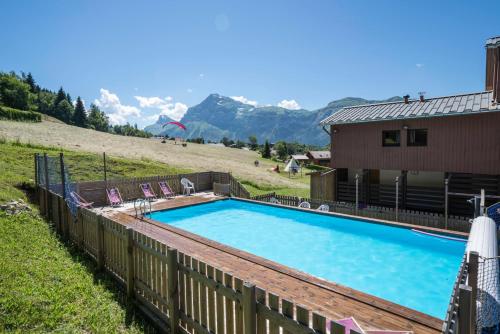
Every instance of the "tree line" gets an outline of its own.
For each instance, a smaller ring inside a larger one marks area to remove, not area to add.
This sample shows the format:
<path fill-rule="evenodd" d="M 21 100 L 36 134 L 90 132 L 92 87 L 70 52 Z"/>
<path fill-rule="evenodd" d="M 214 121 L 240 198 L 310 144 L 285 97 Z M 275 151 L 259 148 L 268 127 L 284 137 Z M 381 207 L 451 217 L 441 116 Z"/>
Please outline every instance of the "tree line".
<path fill-rule="evenodd" d="M 89 110 L 86 110 L 82 100 L 79 95 L 74 102 L 71 96 L 62 87 L 56 92 L 43 88 L 37 84 L 31 73 L 26 74 L 22 71 L 20 76 L 14 72 L 6 73 L 0 71 L 0 106 L 4 106 L 20 110 L 29 111 L 35 111 L 55 118 L 67 124 L 99 131 L 113 133 L 126 136 L 147 137 L 152 135 L 148 132 L 138 129 L 136 124 L 133 126 L 129 124 L 112 126 L 107 115 L 96 104 L 91 104 Z"/>

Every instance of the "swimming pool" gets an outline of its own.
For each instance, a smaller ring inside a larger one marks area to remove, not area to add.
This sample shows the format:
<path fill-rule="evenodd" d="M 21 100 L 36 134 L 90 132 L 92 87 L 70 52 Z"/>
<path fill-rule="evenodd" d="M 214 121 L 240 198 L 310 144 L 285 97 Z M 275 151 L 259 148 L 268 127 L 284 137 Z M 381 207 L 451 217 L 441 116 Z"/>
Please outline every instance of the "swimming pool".
<path fill-rule="evenodd" d="M 197 234 L 204 237 L 268 259 L 301 271 L 390 301 L 442 319 L 444 318 L 451 294 L 453 285 L 465 250 L 465 242 L 438 238 L 416 233 L 409 229 L 396 227 L 364 221 L 277 207 L 232 199 L 181 208 L 155 212 L 151 213 L 151 219 Z"/>

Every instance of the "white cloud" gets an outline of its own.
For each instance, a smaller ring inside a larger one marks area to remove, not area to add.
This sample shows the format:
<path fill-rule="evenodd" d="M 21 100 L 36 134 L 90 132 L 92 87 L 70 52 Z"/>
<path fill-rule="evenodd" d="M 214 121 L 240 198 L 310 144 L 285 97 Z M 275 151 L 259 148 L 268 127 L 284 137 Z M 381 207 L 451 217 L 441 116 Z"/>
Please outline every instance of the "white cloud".
<path fill-rule="evenodd" d="M 163 107 L 162 110 L 160 114 L 162 115 L 166 115 L 173 119 L 179 122 L 187 111 L 188 107 L 187 105 L 179 102 L 174 103 L 176 104 L 169 104 Z"/>
<path fill-rule="evenodd" d="M 278 106 L 284 108 L 292 110 L 296 110 L 301 109 L 301 107 L 296 100 L 292 99 L 293 100 L 287 100 L 285 99 L 278 103 Z"/>
<path fill-rule="evenodd" d="M 135 96 L 139 103 L 141 107 L 146 108 L 155 108 L 161 110 L 160 114 L 155 115 L 157 119 L 159 115 L 165 115 L 177 121 L 181 119 L 186 112 L 188 108 L 185 104 L 179 102 L 173 103 L 173 98 L 169 96 L 164 98 L 156 97 L 151 97 Z M 145 119 L 147 119 L 154 116 L 150 116 Z"/>
<path fill-rule="evenodd" d="M 100 90 L 100 98 L 95 100 L 94 103 L 108 114 L 109 118 L 111 124 L 125 124 L 127 121 L 127 117 L 133 116 L 136 117 L 140 117 L 141 113 L 140 109 L 134 106 L 126 105 L 121 104 L 119 97 L 115 94 L 106 89 L 102 88 Z"/>
<path fill-rule="evenodd" d="M 138 100 L 140 107 L 144 108 L 153 107 L 157 107 L 162 105 L 166 103 L 165 100 L 164 100 L 159 97 L 150 97 L 134 96 L 134 98 Z"/>
<path fill-rule="evenodd" d="M 417 63 L 416 66 L 417 68 L 421 68 L 424 67 L 424 64 L 420 63 Z"/>
<path fill-rule="evenodd" d="M 236 101 L 238 101 L 242 103 L 247 104 L 254 106 L 254 107 L 258 105 L 258 102 L 253 100 L 250 100 L 243 96 L 231 96 L 232 99 Z"/>

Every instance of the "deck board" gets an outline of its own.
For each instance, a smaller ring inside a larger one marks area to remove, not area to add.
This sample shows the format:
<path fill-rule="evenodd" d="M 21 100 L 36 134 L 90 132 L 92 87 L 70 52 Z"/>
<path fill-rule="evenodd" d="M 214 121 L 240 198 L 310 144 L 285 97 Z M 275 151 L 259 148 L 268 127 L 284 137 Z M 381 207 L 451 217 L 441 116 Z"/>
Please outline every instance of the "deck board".
<path fill-rule="evenodd" d="M 352 316 L 367 330 L 408 330 L 417 333 L 441 333 L 442 320 L 403 307 L 340 285 L 323 280 L 262 258 L 218 243 L 180 229 L 153 221 L 140 222 L 134 216 L 133 210 L 121 212 L 109 212 L 105 214 L 124 225 L 132 226 L 139 231 L 208 264 L 243 280 L 252 282 L 262 288 L 283 298 L 306 307 L 315 312 L 334 320 Z M 159 210 L 199 204 L 222 199 L 218 197 L 205 197 L 192 196 L 188 197 L 180 197 L 164 202 L 153 204 L 153 210 Z"/>

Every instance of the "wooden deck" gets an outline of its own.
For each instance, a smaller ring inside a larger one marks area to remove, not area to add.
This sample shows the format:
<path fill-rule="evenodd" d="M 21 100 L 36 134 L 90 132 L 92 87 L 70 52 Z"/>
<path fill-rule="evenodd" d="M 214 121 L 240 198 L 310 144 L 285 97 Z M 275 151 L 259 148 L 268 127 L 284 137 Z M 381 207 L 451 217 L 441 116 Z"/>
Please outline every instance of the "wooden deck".
<path fill-rule="evenodd" d="M 244 280 L 252 282 L 258 286 L 317 312 L 333 320 L 354 316 L 364 329 L 373 330 L 407 330 L 416 333 L 441 333 L 442 320 L 424 314 L 364 293 L 324 280 L 248 253 L 207 239 L 180 229 L 168 225 L 155 222 L 151 220 L 141 221 L 133 217 L 132 211 L 106 213 L 110 218 L 125 225 L 132 225 L 137 230 L 177 249 Z M 153 210 L 159 210 L 199 204 L 222 199 L 218 197 L 204 197 L 192 196 L 175 198 L 169 201 L 153 204 Z"/>

